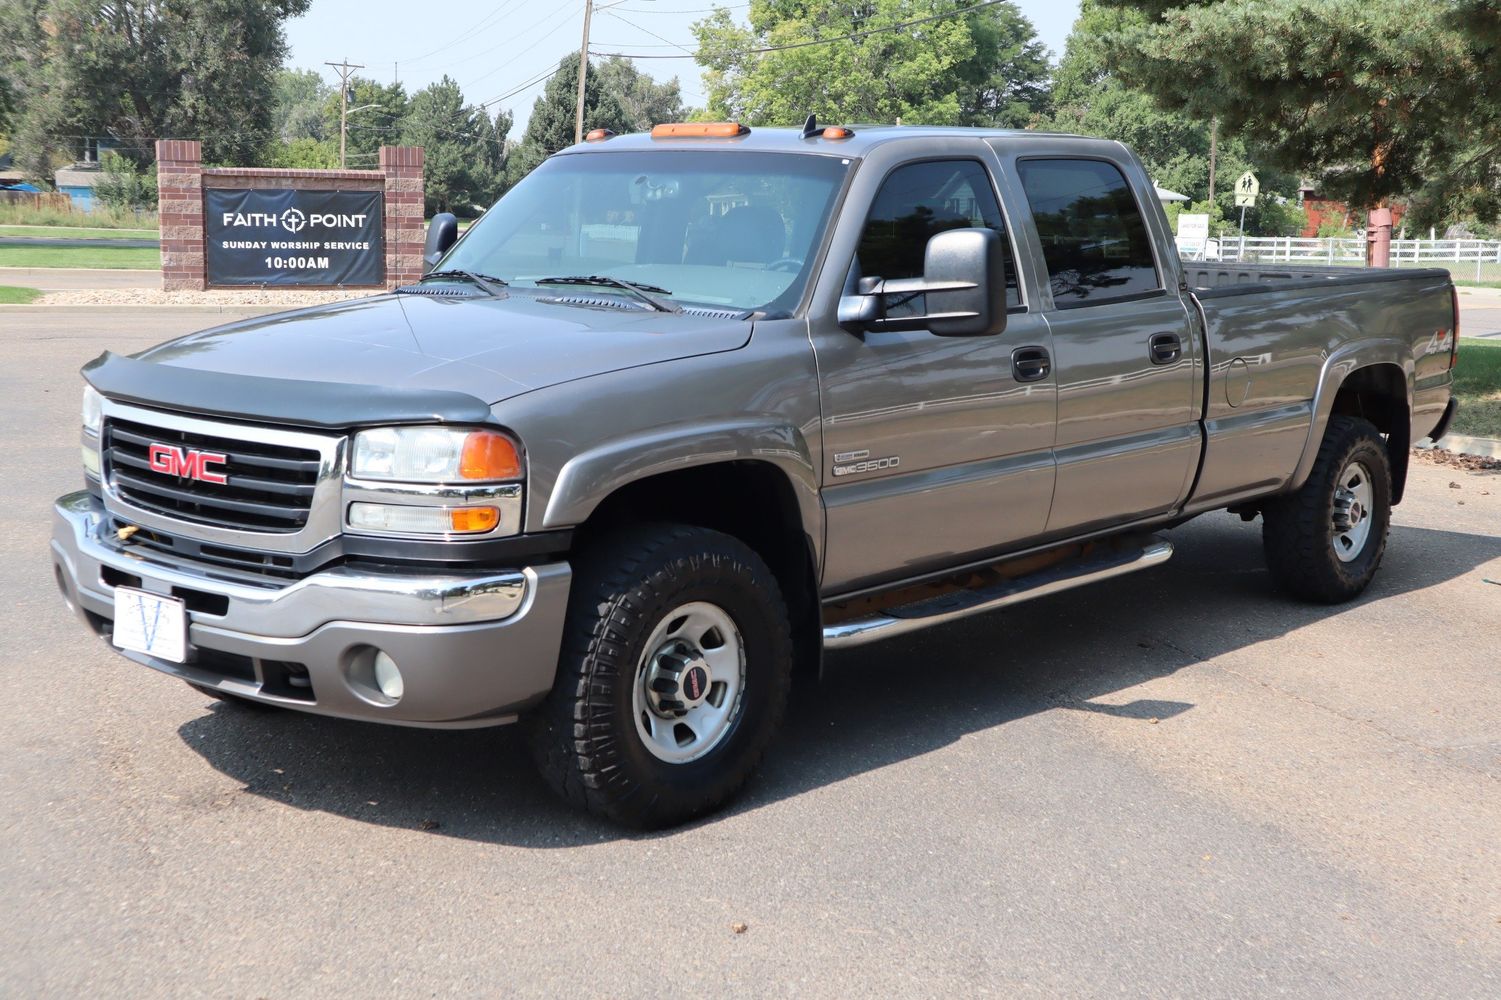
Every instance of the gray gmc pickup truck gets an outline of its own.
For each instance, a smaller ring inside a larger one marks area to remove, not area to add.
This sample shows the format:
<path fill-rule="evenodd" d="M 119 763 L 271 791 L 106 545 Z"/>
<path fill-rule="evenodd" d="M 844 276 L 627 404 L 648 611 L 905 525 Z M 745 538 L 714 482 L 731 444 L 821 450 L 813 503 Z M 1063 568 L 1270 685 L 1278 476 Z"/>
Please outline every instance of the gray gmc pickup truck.
<path fill-rule="evenodd" d="M 544 775 L 572 803 L 642 828 L 679 822 L 722 805 L 748 778 L 779 725 L 795 671 L 819 672 L 824 649 L 848 648 L 1162 563 L 1173 547 L 1157 533 L 1216 509 L 1260 518 L 1274 585 L 1298 598 L 1334 603 L 1358 596 L 1377 572 L 1414 441 L 1442 435 L 1451 417 L 1458 311 L 1447 271 L 1184 265 L 1140 161 L 1118 142 L 1036 133 L 905 127 L 797 129 L 688 124 L 623 138 L 600 131 L 541 165 L 458 240 L 451 215 L 432 222 L 427 277 L 394 293 L 240 322 L 86 365 L 82 425 L 85 488 L 57 501 L 52 556 L 64 600 L 126 657 L 224 700 L 411 727 L 468 728 L 524 721 Z"/>

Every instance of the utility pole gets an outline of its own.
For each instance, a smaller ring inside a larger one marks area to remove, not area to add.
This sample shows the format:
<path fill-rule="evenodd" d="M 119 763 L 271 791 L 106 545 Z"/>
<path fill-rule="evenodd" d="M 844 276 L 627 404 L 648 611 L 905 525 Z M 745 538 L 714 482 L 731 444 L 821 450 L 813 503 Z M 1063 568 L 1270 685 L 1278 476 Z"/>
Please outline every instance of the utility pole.
<path fill-rule="evenodd" d="M 325 64 L 335 68 L 340 75 L 341 117 L 340 152 L 340 169 L 346 168 L 346 158 L 347 116 L 349 99 L 348 78 L 353 71 L 364 67 L 358 64 L 349 64 L 346 57 L 341 63 L 326 62 Z"/>
<path fill-rule="evenodd" d="M 583 140 L 583 126 L 586 80 L 589 52 L 590 31 L 594 0 L 585 0 L 585 7 L 583 29 L 583 38 L 580 54 L 580 63 L 578 79 L 576 114 L 575 144 Z"/>
<path fill-rule="evenodd" d="M 1214 117 L 1211 121 L 1208 187 L 1208 199 L 1212 204 L 1215 198 L 1218 118 Z"/>

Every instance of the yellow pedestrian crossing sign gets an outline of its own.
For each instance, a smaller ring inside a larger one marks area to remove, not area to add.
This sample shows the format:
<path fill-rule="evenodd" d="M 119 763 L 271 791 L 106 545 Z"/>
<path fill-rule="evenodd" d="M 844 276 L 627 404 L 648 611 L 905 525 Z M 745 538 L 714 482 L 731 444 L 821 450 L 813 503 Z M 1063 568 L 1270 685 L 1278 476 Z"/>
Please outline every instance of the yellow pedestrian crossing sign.
<path fill-rule="evenodd" d="M 1235 188 L 1235 207 L 1254 207 L 1259 193 L 1259 182 L 1252 172 L 1248 170 L 1237 180 Z"/>

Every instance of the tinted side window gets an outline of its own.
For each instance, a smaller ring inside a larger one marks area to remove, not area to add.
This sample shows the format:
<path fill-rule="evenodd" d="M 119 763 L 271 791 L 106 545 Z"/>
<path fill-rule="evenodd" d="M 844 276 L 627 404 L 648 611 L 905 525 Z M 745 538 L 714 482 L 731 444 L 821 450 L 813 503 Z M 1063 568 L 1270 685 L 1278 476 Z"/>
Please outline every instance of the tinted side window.
<path fill-rule="evenodd" d="M 922 277 L 927 243 L 935 234 L 958 228 L 989 228 L 1001 234 L 1006 256 L 1005 266 L 1008 307 L 1021 304 L 1009 244 L 1001 211 L 985 169 L 975 160 L 921 162 L 900 167 L 885 180 L 872 205 L 858 249 L 858 263 L 861 276 L 893 279 Z M 894 296 L 888 298 L 887 315 L 920 315 L 925 311 L 922 297 Z"/>
<path fill-rule="evenodd" d="M 1064 308 L 1096 304 L 1161 288 L 1146 226 L 1133 194 L 1120 170 L 1108 162 L 1092 160 L 1037 159 L 1018 162 L 1018 173 L 1036 224 L 1056 306 Z"/>

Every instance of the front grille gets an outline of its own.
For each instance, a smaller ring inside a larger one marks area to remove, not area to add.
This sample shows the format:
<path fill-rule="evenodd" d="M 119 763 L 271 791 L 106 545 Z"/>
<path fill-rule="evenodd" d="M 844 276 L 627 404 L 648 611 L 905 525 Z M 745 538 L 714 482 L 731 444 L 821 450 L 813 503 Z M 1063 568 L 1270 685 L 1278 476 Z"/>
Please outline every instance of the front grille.
<path fill-rule="evenodd" d="M 267 532 L 295 532 L 307 525 L 322 460 L 317 450 L 220 437 L 107 417 L 102 433 L 108 478 L 115 493 L 126 502 L 149 511 L 190 522 L 228 529 Z M 228 475 L 226 484 L 208 483 L 151 469 L 149 454 L 151 444 L 226 454 L 226 462 L 213 470 Z"/>

